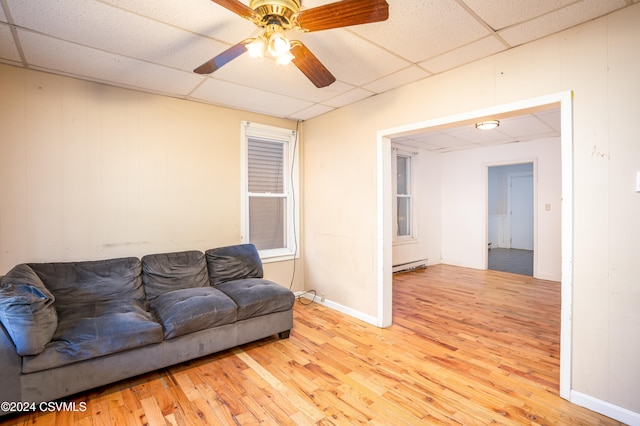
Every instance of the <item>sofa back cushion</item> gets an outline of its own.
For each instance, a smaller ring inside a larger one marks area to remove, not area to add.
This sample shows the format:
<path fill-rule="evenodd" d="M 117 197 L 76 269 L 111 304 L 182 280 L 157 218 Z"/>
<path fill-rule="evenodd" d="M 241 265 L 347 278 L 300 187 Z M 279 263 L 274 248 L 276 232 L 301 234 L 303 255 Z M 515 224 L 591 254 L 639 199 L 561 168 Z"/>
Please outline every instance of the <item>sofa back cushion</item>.
<path fill-rule="evenodd" d="M 97 304 L 126 299 L 144 301 L 144 290 L 142 286 L 140 259 L 132 257 L 105 260 L 76 262 L 28 264 L 56 298 L 56 306 L 59 313 L 63 310 L 72 309 L 77 306 L 87 304 Z"/>
<path fill-rule="evenodd" d="M 210 283 L 213 287 L 228 281 L 250 278 L 263 278 L 263 270 L 262 263 L 257 250 L 253 244 L 243 244 L 211 249 L 205 251 Z"/>
<path fill-rule="evenodd" d="M 22 356 L 40 354 L 51 340 L 58 325 L 57 311 L 54 305 L 55 298 L 34 271 L 26 263 L 16 266 L 11 270 L 0 281 L 0 320 L 13 340 L 17 353 Z"/>
<path fill-rule="evenodd" d="M 143 282 L 147 298 L 150 300 L 168 292 L 181 289 L 193 288 L 209 286 L 206 261 L 204 253 L 197 251 L 184 251 L 180 252 L 147 255 L 142 258 Z"/>

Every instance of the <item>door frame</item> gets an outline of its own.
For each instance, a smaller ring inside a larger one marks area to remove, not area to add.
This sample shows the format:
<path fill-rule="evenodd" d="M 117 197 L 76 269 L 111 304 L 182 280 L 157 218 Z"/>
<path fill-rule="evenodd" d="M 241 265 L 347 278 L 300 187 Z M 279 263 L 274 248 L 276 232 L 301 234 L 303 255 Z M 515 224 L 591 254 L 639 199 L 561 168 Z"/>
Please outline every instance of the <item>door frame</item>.
<path fill-rule="evenodd" d="M 489 180 L 488 182 L 489 169 L 493 167 L 500 167 L 523 164 L 532 164 L 532 172 L 519 172 L 507 173 L 509 184 L 512 176 L 532 176 L 533 205 L 533 277 L 537 276 L 538 233 L 538 199 L 537 195 L 538 187 L 538 159 L 535 157 L 518 160 L 513 160 L 498 162 L 484 163 L 485 169 L 486 195 L 485 199 L 488 200 L 489 190 Z M 488 205 L 485 206 L 486 214 L 486 235 L 485 248 L 489 244 L 489 222 Z M 483 260 L 484 268 L 488 270 L 489 256 L 488 251 L 485 251 Z M 509 240 L 511 237 L 511 215 L 507 215 L 507 226 L 509 234 Z M 511 210 L 511 193 L 509 189 L 507 197 L 507 210 Z M 511 242 L 509 242 L 509 248 L 511 248 Z"/>
<path fill-rule="evenodd" d="M 378 301 L 376 323 L 379 327 L 389 327 L 392 323 L 392 239 L 391 148 L 391 139 L 409 133 L 440 126 L 471 123 L 483 118 L 512 115 L 519 112 L 524 113 L 542 109 L 551 105 L 559 106 L 561 113 L 561 168 L 562 180 L 561 225 L 562 254 L 560 354 L 560 396 L 569 400 L 571 397 L 572 337 L 573 241 L 573 151 L 572 91 L 565 91 L 548 95 L 419 122 L 410 123 L 397 127 L 379 130 L 377 136 L 377 220 L 376 239 L 377 297 Z"/>

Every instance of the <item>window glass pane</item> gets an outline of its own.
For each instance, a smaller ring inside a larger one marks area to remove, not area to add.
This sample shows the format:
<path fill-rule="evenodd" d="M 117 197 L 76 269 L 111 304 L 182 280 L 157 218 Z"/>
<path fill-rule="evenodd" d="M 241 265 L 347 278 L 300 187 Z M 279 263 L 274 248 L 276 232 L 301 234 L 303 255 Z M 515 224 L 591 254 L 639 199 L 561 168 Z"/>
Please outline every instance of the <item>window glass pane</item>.
<path fill-rule="evenodd" d="M 249 138 L 248 143 L 248 191 L 255 193 L 284 193 L 283 167 L 284 151 L 284 145 L 282 143 Z"/>
<path fill-rule="evenodd" d="M 409 180 L 408 178 L 410 170 L 410 158 L 405 156 L 397 155 L 397 194 L 402 194 L 406 195 L 409 194 Z"/>
<path fill-rule="evenodd" d="M 397 197 L 397 236 L 410 236 L 410 197 Z"/>
<path fill-rule="evenodd" d="M 278 249 L 286 247 L 286 198 L 280 197 L 249 197 L 249 221 L 250 227 L 249 234 L 251 243 L 255 244 L 258 250 Z"/>

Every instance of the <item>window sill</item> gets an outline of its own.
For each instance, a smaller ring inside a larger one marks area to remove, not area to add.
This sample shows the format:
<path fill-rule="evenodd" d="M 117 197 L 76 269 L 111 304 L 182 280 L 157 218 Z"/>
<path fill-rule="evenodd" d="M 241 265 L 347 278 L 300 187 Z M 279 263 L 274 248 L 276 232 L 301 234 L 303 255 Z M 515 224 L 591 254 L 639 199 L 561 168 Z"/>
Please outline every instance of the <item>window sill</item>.
<path fill-rule="evenodd" d="M 299 258 L 299 254 L 297 253 L 290 252 L 268 253 L 260 252 L 260 256 L 262 263 L 273 263 L 285 261 L 290 261 Z"/>

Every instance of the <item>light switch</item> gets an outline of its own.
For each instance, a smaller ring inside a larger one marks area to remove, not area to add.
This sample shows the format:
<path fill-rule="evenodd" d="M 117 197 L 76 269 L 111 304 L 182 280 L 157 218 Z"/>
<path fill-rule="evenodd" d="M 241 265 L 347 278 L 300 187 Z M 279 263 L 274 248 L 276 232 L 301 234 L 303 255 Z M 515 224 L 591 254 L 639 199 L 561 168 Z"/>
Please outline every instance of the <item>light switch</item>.
<path fill-rule="evenodd" d="M 545 209 L 546 211 L 550 211 L 551 209 L 551 204 L 545 204 Z"/>

